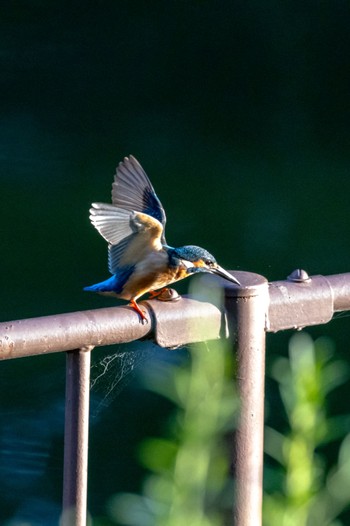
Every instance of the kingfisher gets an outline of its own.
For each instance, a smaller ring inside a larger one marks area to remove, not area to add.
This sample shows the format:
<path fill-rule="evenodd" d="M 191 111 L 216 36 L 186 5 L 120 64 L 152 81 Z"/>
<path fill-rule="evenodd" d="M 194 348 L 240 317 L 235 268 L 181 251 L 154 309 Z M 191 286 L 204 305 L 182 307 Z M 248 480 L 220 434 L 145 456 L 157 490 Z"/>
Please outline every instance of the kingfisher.
<path fill-rule="evenodd" d="M 108 243 L 108 268 L 112 276 L 106 280 L 83 289 L 85 290 L 110 295 L 129 301 L 129 305 L 137 312 L 142 323 L 147 323 L 146 317 L 136 301 L 147 292 L 154 298 L 168 289 L 168 285 L 198 273 L 205 272 L 218 275 L 239 286 L 239 281 L 219 265 L 213 255 L 203 248 L 193 245 L 176 248 L 169 246 L 166 242 L 165 235 L 166 213 L 147 175 L 136 158 L 131 155 L 118 164 L 112 187 L 112 204 L 92 203 L 90 210 L 90 221 Z"/>

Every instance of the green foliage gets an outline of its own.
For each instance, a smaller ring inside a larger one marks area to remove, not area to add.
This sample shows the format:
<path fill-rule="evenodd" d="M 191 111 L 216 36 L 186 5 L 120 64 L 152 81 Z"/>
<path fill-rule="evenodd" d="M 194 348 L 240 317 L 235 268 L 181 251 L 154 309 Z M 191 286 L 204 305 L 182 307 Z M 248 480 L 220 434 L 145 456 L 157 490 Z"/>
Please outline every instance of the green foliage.
<path fill-rule="evenodd" d="M 216 342 L 209 345 L 202 344 L 194 346 L 190 352 L 190 367 L 166 364 L 156 375 L 152 370 L 145 379 L 147 387 L 173 401 L 177 407 L 174 417 L 171 421 L 168 438 L 150 438 L 142 443 L 139 452 L 141 461 L 151 472 L 144 483 L 142 496 L 127 494 L 115 496 L 110 505 L 111 515 L 122 524 L 140 526 L 179 526 L 187 523 L 193 526 L 217 526 L 221 524 L 219 500 L 227 480 L 228 461 L 222 437 L 232 428 L 238 404 L 232 379 L 232 369 L 225 342 Z"/>
<path fill-rule="evenodd" d="M 228 495 L 228 507 L 232 506 L 233 492 L 228 475 L 228 457 L 223 438 L 233 429 L 238 413 L 238 399 L 234 386 L 232 361 L 225 342 L 197 345 L 191 349 L 189 364 L 158 364 L 148 369 L 143 381 L 146 387 L 172 401 L 176 408 L 167 428 L 166 438 L 153 437 L 143 441 L 139 449 L 140 462 L 150 471 L 143 485 L 142 495 L 130 494 L 117 494 L 109 502 L 109 515 L 111 523 L 129 526 L 181 526 L 186 523 L 195 526 L 219 526 L 223 524 L 224 494 Z M 267 526 L 344 526 L 338 517 L 350 503 L 350 434 L 346 435 L 350 420 L 349 415 L 330 417 L 327 413 L 327 396 L 347 379 L 349 371 L 345 363 L 334 358 L 334 350 L 330 339 L 320 338 L 314 342 L 306 332 L 300 332 L 290 338 L 289 357 L 276 359 L 270 372 L 278 385 L 288 427 L 283 433 L 267 426 L 265 436 L 265 451 L 273 459 L 274 465 L 265 469 L 265 486 L 263 523 Z M 329 468 L 322 454 L 324 446 L 336 439 L 343 439 L 336 464 Z"/>
<path fill-rule="evenodd" d="M 266 428 L 265 441 L 266 452 L 277 461 L 281 468 L 276 471 L 280 474 L 279 488 L 264 497 L 264 525 L 269 526 L 332 526 L 341 525 L 334 520 L 348 505 L 350 497 L 350 435 L 346 436 L 341 446 L 337 465 L 327 472 L 325 464 L 318 450 L 322 446 L 342 434 L 349 420 L 346 416 L 333 419 L 327 416 L 326 407 L 326 398 L 330 391 L 345 381 L 348 376 L 348 369 L 344 363 L 332 359 L 333 351 L 330 341 L 322 337 L 315 342 L 305 333 L 297 333 L 291 338 L 289 348 L 289 360 L 281 357 L 273 364 L 272 375 L 278 383 L 290 430 L 284 435 L 271 428 Z"/>

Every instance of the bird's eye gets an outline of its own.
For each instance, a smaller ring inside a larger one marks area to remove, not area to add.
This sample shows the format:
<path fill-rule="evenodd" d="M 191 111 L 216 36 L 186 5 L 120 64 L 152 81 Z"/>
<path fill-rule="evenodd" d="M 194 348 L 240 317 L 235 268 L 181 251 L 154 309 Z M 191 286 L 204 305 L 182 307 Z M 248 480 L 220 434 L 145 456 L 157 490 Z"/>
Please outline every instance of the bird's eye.
<path fill-rule="evenodd" d="M 209 260 L 205 260 L 204 262 L 206 265 L 210 267 L 213 266 L 213 262 Z"/>

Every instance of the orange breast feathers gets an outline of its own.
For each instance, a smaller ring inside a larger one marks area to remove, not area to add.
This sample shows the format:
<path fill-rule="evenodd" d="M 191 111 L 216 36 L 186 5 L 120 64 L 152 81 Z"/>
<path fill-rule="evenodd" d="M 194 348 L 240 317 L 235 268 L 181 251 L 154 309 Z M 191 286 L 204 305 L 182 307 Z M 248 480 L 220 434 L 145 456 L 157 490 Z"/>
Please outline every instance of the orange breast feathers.
<path fill-rule="evenodd" d="M 159 251 L 151 250 L 146 254 L 144 254 L 141 260 L 136 264 L 133 272 L 123 289 L 119 297 L 126 299 L 137 299 L 146 293 L 152 290 L 156 290 L 160 288 L 165 287 L 170 283 L 174 281 L 174 272 L 169 273 L 168 262 L 168 256 L 165 250 L 163 249 Z"/>
<path fill-rule="evenodd" d="M 136 265 L 133 273 L 123 289 L 120 297 L 128 300 L 133 299 L 137 299 L 148 292 L 166 287 L 171 284 L 189 276 L 187 268 L 183 265 L 176 267 L 169 267 L 169 261 L 167 252 L 163 249 L 160 251 L 152 251 Z"/>

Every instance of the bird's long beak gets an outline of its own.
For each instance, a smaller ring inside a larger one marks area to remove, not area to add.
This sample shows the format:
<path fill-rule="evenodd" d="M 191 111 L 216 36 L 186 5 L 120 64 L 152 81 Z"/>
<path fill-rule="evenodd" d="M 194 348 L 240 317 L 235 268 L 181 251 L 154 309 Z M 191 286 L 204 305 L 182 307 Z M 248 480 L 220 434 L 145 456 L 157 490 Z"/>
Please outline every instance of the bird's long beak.
<path fill-rule="evenodd" d="M 210 272 L 219 276 L 229 281 L 238 285 L 241 285 L 239 281 L 232 275 L 224 269 L 218 265 L 219 266 L 213 267 L 210 270 Z"/>

